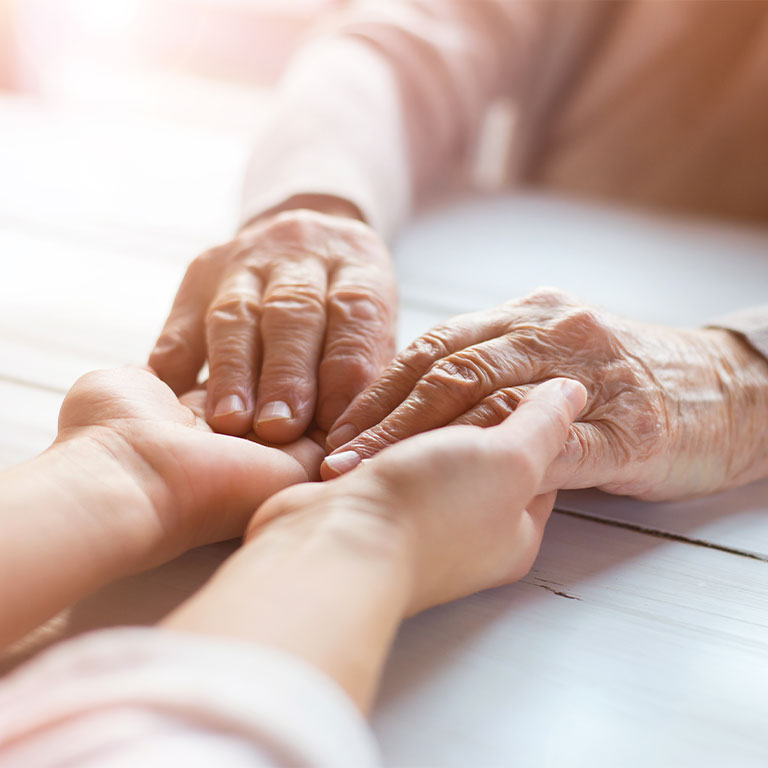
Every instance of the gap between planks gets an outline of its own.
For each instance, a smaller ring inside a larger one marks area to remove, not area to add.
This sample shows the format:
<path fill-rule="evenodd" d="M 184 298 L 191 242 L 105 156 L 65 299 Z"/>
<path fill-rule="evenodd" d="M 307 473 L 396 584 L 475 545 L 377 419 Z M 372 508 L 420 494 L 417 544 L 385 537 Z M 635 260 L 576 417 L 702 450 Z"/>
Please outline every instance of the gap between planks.
<path fill-rule="evenodd" d="M 34 389 L 61 395 L 66 395 L 68 391 L 67 388 L 51 385 L 44 384 L 37 381 L 33 381 L 18 377 L 0 373 L 0 382 L 6 383 L 22 387 Z"/>
<path fill-rule="evenodd" d="M 768 556 L 735 547 L 713 543 L 706 540 L 674 533 L 629 522 L 606 518 L 586 513 L 554 508 L 553 512 L 583 520 L 620 528 L 659 538 L 715 550 L 763 562 L 768 562 Z"/>

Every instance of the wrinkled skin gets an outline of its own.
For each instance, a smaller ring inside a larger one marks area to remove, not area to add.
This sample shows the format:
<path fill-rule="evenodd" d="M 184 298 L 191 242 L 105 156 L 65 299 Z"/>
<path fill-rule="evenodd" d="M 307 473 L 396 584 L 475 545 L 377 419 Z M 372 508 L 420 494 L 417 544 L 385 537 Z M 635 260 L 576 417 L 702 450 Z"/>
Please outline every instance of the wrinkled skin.
<path fill-rule="evenodd" d="M 351 468 L 359 456 L 367 459 L 392 442 L 447 424 L 494 425 L 508 415 L 531 385 L 558 375 L 582 381 L 589 393 L 587 408 L 572 429 L 566 448 L 547 474 L 543 489 L 598 487 L 608 492 L 658 500 L 706 494 L 768 475 L 768 362 L 733 333 L 716 329 L 679 329 L 629 322 L 600 309 L 588 307 L 560 291 L 544 289 L 491 310 L 457 317 L 423 335 L 403 351 L 368 390 L 360 395 L 336 423 L 328 437 L 328 446 L 337 449 L 322 468 L 326 479 Z"/>
<path fill-rule="evenodd" d="M 306 210 L 292 210 L 269 215 L 245 227 L 233 241 L 202 254 L 190 266 L 148 364 L 178 395 L 193 388 L 205 359 L 210 366 L 205 415 L 209 424 L 218 432 L 242 436 L 253 430 L 263 439 L 277 444 L 295 441 L 305 433 L 313 419 L 325 432 L 358 393 L 368 386 L 394 354 L 396 285 L 388 250 L 370 227 L 349 217 Z"/>
<path fill-rule="evenodd" d="M 136 537 L 162 543 L 141 567 L 149 567 L 167 560 L 192 547 L 241 536 L 253 511 L 268 497 L 289 485 L 317 479 L 324 450 L 307 437 L 280 449 L 229 436 L 214 434 L 201 415 L 205 392 L 201 389 L 187 394 L 181 403 L 170 389 L 149 370 L 134 368 L 92 372 L 80 378 L 65 398 L 60 413 L 58 443 L 85 438 L 109 458 L 131 486 L 137 489 L 134 517 Z"/>
<path fill-rule="evenodd" d="M 266 502 L 255 515 L 245 539 L 258 538 L 261 547 L 280 546 L 287 527 L 296 526 L 299 531 L 313 517 L 327 536 L 340 537 L 351 552 L 368 557 L 394 557 L 405 565 L 408 596 L 405 612 L 409 614 L 480 590 L 516 581 L 528 572 L 539 550 L 543 532 L 554 503 L 555 493 L 536 495 L 546 469 L 562 448 L 569 434 L 569 425 L 585 405 L 586 393 L 579 383 L 554 379 L 533 390 L 515 413 L 502 424 L 490 429 L 459 425 L 409 439 L 388 448 L 373 460 L 334 482 L 290 487 Z"/>

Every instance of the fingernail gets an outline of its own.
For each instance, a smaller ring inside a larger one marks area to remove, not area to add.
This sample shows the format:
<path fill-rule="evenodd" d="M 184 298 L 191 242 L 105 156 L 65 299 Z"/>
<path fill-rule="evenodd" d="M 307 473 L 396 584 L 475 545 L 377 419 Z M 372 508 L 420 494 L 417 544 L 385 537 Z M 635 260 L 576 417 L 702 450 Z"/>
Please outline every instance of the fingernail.
<path fill-rule="evenodd" d="M 274 421 L 291 419 L 293 415 L 291 407 L 285 402 L 281 401 L 274 401 L 266 404 L 262 407 L 257 420 L 258 424 Z"/>
<path fill-rule="evenodd" d="M 358 432 L 357 428 L 350 423 L 346 423 L 329 433 L 326 439 L 326 443 L 330 450 L 335 450 L 353 439 L 357 436 Z"/>
<path fill-rule="evenodd" d="M 345 395 L 335 394 L 329 396 L 323 400 L 318 410 L 318 421 L 321 427 L 326 427 L 331 426 L 344 412 L 351 401 Z"/>
<path fill-rule="evenodd" d="M 326 465 L 333 471 L 340 475 L 345 473 L 355 468 L 361 461 L 360 455 L 354 451 L 345 451 L 340 453 L 328 456 L 325 460 Z"/>
<path fill-rule="evenodd" d="M 588 397 L 586 389 L 580 382 L 571 379 L 563 378 L 560 383 L 561 391 L 569 402 L 572 408 L 572 412 L 574 416 L 578 415 L 584 409 Z"/>
<path fill-rule="evenodd" d="M 236 413 L 244 412 L 246 409 L 245 403 L 241 397 L 235 394 L 221 398 L 218 402 L 214 411 L 214 417 L 221 417 Z"/>

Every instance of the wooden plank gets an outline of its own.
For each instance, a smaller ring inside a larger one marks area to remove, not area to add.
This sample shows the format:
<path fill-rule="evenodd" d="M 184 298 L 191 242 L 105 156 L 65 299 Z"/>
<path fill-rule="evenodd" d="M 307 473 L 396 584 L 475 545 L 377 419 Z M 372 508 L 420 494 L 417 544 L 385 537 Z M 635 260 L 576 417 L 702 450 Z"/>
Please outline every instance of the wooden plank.
<path fill-rule="evenodd" d="M 626 766 L 764 766 L 768 761 L 764 725 L 768 710 L 768 565 L 758 561 L 555 514 L 550 523 L 543 548 L 533 570 L 523 583 L 492 591 L 426 613 L 408 622 L 398 636 L 373 721 L 387 765 L 496 766 Z"/>
<path fill-rule="evenodd" d="M 387 765 L 498 766 L 623 765 L 758 766 L 768 761 L 768 745 L 762 735 L 768 704 L 763 691 L 768 683 L 768 565 L 759 561 L 555 514 L 548 528 L 544 546 L 531 574 L 520 584 L 487 592 L 433 610 L 407 622 L 396 640 L 373 719 Z M 151 622 L 158 619 L 200 585 L 231 550 L 231 544 L 198 549 L 163 568 L 117 583 L 77 605 L 42 642 L 47 644 L 54 637 L 115 624 Z"/>
<path fill-rule="evenodd" d="M 186 265 L 159 262 L 81 245 L 63 244 L 55 240 L 3 230 L 0 234 L 0 253 L 14 255 L 13 279 L 0 282 L 0 343 L 4 354 L 0 356 L 0 375 L 66 390 L 79 375 L 93 368 L 145 362 L 154 340 L 162 325 Z"/>
<path fill-rule="evenodd" d="M 139 232 L 160 238 L 194 238 L 213 243 L 230 235 L 236 225 L 244 170 L 250 149 L 250 139 L 266 112 L 267 93 L 254 89 L 240 98 L 250 98 L 253 107 L 247 120 L 240 117 L 228 125 L 221 111 L 215 124 L 161 120 L 145 114 L 55 109 L 35 101 L 14 97 L 0 98 L 0 217 L 3 226 L 24 225 L 121 239 Z M 199 110 L 204 114 L 205 92 Z"/>
<path fill-rule="evenodd" d="M 59 393 L 30 387 L 0 379 L 0 470 L 32 458 L 47 448 L 56 436 L 58 414 L 62 398 Z"/>
<path fill-rule="evenodd" d="M 765 301 L 765 286 L 768 282 L 768 231 L 649 215 L 598 205 L 572 202 L 549 195 L 520 194 L 481 199 L 449 206 L 420 217 L 399 239 L 395 252 L 404 298 L 434 306 L 436 323 L 456 313 L 489 307 L 524 294 L 542 285 L 553 285 L 630 318 L 674 325 L 700 324 L 715 315 Z"/>
<path fill-rule="evenodd" d="M 608 495 L 595 490 L 560 492 L 557 503 L 558 508 L 598 518 L 614 520 L 636 527 L 652 529 L 656 531 L 693 540 L 704 541 L 711 544 L 768 559 L 768 479 L 740 488 L 703 498 L 679 502 L 663 502 L 649 503 L 627 498 Z"/>

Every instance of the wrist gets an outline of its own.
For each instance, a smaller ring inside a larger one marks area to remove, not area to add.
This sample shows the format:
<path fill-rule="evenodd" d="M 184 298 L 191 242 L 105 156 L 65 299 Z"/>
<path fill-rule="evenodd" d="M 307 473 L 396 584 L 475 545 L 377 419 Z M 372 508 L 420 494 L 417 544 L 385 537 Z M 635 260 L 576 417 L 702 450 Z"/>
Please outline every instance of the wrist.
<path fill-rule="evenodd" d="M 283 213 L 303 210 L 341 218 L 355 220 L 363 223 L 367 223 L 366 219 L 359 207 L 347 199 L 331 195 L 319 194 L 299 194 L 290 197 L 281 203 L 254 216 L 241 226 L 240 232 L 246 231 L 251 227 L 258 224 L 262 224 L 265 220 Z"/>
<path fill-rule="evenodd" d="M 0 546 L 0 646 L 19 637 L 62 609 L 109 582 L 142 569 L 147 563 L 154 544 L 151 532 L 145 525 L 147 507 L 143 495 L 130 477 L 117 467 L 117 462 L 88 438 L 79 437 L 56 442 L 44 453 L 27 463 L 3 472 L 0 478 L 0 496 L 3 500 L 0 518 L 3 534 Z"/>
<path fill-rule="evenodd" d="M 232 556 L 202 591 L 164 621 L 167 626 L 184 631 L 221 635 L 275 647 L 305 660 L 336 680 L 364 711 L 369 709 L 389 646 L 410 602 L 411 574 L 406 542 L 400 537 L 400 528 L 392 529 L 387 521 L 361 514 L 359 506 L 346 497 L 329 494 L 318 484 L 306 484 L 291 495 L 284 491 L 262 506 L 256 516 L 261 522 L 250 527 L 244 546 Z"/>
<path fill-rule="evenodd" d="M 109 564 L 111 578 L 116 578 L 146 569 L 171 558 L 173 554 L 163 554 L 160 550 L 168 547 L 167 535 L 161 522 L 165 486 L 155 471 L 127 441 L 112 430 L 96 427 L 83 429 L 65 439 L 58 438 L 49 449 L 34 460 L 41 465 L 36 472 L 49 478 L 56 492 L 63 498 L 67 498 L 78 511 L 77 524 L 84 537 L 92 541 Z"/>
<path fill-rule="evenodd" d="M 723 488 L 733 487 L 768 476 L 768 432 L 764 429 L 768 420 L 768 360 L 756 350 L 738 333 L 721 329 L 705 329 L 704 333 L 712 340 L 718 376 L 718 382 L 725 410 L 725 427 L 720 443 L 727 452 L 723 462 L 725 473 Z"/>
<path fill-rule="evenodd" d="M 289 488 L 277 494 L 262 505 L 252 519 L 245 536 L 244 555 L 271 547 L 270 542 L 280 540 L 280 546 L 304 546 L 318 553 L 329 553 L 352 569 L 368 567 L 372 570 L 389 572 L 386 584 L 402 607 L 402 614 L 407 613 L 413 597 L 415 565 L 414 531 L 394 514 L 375 483 L 360 481 L 363 473 L 332 484 L 306 484 Z"/>

